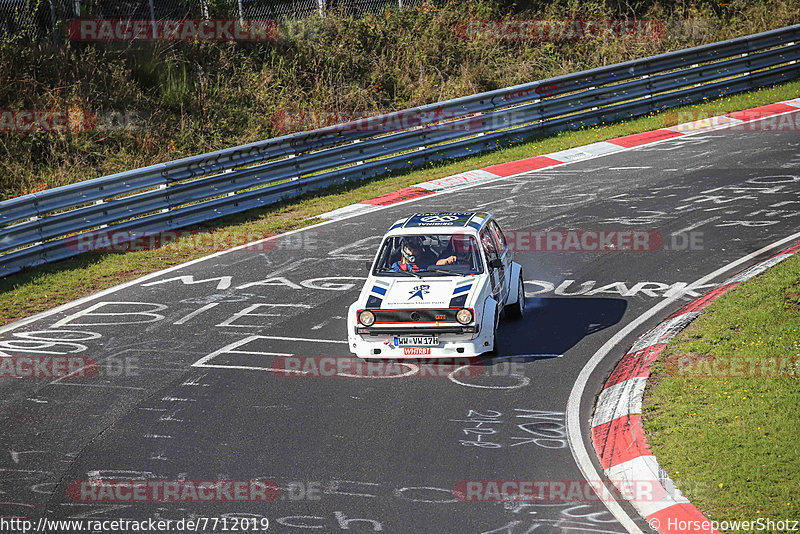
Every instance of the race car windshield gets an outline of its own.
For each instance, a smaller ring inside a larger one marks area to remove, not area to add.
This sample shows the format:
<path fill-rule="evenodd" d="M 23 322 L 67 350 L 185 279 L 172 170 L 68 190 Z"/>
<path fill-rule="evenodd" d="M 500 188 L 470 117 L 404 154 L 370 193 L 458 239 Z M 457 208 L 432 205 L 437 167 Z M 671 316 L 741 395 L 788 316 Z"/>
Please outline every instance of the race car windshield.
<path fill-rule="evenodd" d="M 470 275 L 483 273 L 483 266 L 477 241 L 469 234 L 421 234 L 410 236 L 395 236 L 386 239 L 381 248 L 373 275 L 383 276 L 406 276 L 420 274 L 426 276 Z"/>

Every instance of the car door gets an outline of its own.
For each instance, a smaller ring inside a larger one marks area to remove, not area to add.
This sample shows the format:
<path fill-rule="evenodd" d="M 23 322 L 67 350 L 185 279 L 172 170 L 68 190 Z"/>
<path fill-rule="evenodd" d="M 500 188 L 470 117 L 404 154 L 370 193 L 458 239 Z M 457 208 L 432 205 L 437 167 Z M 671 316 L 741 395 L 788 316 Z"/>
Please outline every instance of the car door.
<path fill-rule="evenodd" d="M 498 246 L 490 230 L 486 227 L 480 232 L 481 246 L 484 252 L 486 262 L 492 286 L 492 296 L 501 306 L 505 303 L 505 299 L 507 292 L 506 284 L 504 283 L 505 275 L 504 271 L 506 270 L 504 267 L 494 268 L 490 266 L 491 260 L 500 259 L 498 252 Z"/>
<path fill-rule="evenodd" d="M 489 222 L 488 227 L 495 239 L 498 249 L 498 254 L 504 266 L 504 276 L 503 285 L 505 289 L 505 294 L 507 295 L 514 282 L 511 278 L 512 272 L 513 253 L 509 249 L 507 241 L 502 231 L 496 221 L 493 219 Z"/>

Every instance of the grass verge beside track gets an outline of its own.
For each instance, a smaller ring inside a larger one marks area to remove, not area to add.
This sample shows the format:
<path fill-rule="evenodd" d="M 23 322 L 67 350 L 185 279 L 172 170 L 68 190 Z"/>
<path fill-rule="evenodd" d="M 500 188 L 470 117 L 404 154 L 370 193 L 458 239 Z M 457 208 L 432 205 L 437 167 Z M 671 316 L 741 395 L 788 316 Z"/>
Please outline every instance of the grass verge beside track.
<path fill-rule="evenodd" d="M 644 404 L 644 427 L 653 452 L 679 488 L 710 520 L 800 520 L 800 369 L 784 367 L 787 363 L 800 361 L 800 255 L 796 254 L 724 295 L 710 305 L 699 318 L 672 340 L 660 357 L 648 382 Z M 671 364 L 688 357 L 693 362 L 707 355 L 719 364 L 702 367 L 690 364 L 679 367 Z M 774 374 L 784 373 L 784 377 L 770 376 L 770 370 L 762 366 L 769 358 L 779 362 Z M 790 530 L 772 528 L 762 532 L 786 532 Z"/>
<path fill-rule="evenodd" d="M 194 229 L 204 232 L 254 236 L 251 240 L 314 224 L 320 214 L 414 184 L 490 165 L 554 152 L 595 142 L 674 125 L 678 111 L 704 112 L 710 116 L 795 98 L 800 94 L 800 80 L 781 85 L 723 98 L 626 121 L 573 132 L 565 132 L 501 150 L 391 176 L 329 189 L 275 206 L 225 218 Z M 87 253 L 73 259 L 46 265 L 0 279 L 0 324 L 6 324 L 152 272 L 210 254 L 216 250 L 193 248 L 180 241 L 157 249 L 123 253 Z"/>

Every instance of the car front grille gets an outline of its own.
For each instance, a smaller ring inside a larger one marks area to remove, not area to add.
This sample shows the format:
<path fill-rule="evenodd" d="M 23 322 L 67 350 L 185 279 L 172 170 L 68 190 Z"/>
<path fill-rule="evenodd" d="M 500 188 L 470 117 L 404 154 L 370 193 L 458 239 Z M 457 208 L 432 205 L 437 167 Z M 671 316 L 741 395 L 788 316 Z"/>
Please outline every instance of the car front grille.
<path fill-rule="evenodd" d="M 375 324 L 420 323 L 428 322 L 451 323 L 457 322 L 456 317 L 459 308 L 451 308 L 447 309 L 419 309 L 397 310 L 372 310 L 375 316 Z"/>

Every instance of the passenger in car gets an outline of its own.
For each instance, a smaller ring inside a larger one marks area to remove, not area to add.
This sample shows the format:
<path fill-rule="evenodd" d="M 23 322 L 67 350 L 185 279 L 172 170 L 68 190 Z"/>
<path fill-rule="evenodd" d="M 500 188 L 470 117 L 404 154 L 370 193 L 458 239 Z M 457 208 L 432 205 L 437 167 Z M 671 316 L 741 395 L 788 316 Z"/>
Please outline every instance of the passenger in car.
<path fill-rule="evenodd" d="M 468 265 L 472 268 L 476 267 L 473 265 L 474 257 L 473 242 L 468 235 L 456 234 L 451 237 L 449 245 L 444 251 L 440 258 L 435 265 Z"/>

